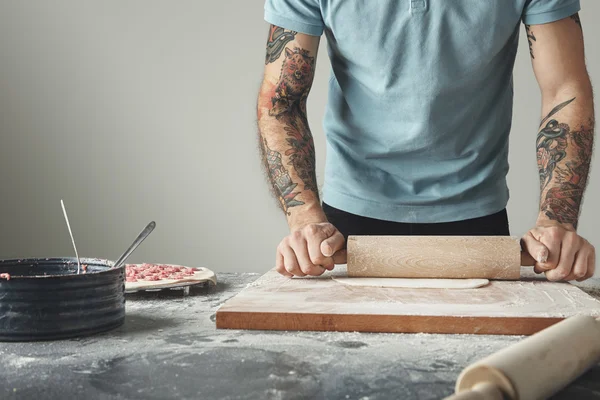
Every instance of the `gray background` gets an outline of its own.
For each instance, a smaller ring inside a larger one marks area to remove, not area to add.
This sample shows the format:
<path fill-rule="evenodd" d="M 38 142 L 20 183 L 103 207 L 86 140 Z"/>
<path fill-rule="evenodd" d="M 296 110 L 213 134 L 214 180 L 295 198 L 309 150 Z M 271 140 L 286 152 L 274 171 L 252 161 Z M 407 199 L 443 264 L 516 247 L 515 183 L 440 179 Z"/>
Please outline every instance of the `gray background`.
<path fill-rule="evenodd" d="M 0 258 L 73 255 L 59 200 L 64 198 L 81 256 L 115 259 L 150 220 L 157 220 L 157 229 L 132 257 L 131 261 L 164 262 L 207 267 L 217 271 L 265 271 L 273 266 L 275 247 L 288 229 L 263 179 L 256 149 L 255 102 L 262 75 L 268 26 L 263 20 L 263 0 L 244 1 L 72 0 L 35 1 L 1 0 L 0 5 Z M 531 67 L 523 28 L 515 70 L 515 106 L 511 143 L 509 184 L 512 196 L 508 207 L 512 233 L 520 236 L 534 225 L 538 206 L 538 182 L 534 143 L 540 111 L 540 95 Z M 322 125 L 329 65 L 323 40 L 314 85 L 309 101 L 309 117 L 316 143 L 319 179 L 324 166 L 325 146 Z M 600 82 L 600 47 L 592 39 L 600 35 L 594 16 L 600 14 L 600 1 L 582 0 L 581 17 L 585 31 L 588 68 L 593 82 Z M 594 228 L 599 222 L 600 187 L 594 167 L 580 224 L 580 233 L 600 249 L 600 236 Z"/>

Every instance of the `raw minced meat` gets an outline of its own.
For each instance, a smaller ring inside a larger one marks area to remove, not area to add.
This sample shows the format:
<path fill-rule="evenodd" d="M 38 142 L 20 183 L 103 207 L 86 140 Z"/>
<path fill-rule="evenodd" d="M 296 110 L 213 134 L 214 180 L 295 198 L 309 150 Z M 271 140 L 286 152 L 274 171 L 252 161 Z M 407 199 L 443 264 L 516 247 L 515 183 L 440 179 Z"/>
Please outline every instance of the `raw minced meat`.
<path fill-rule="evenodd" d="M 126 282 L 149 281 L 157 281 L 167 279 L 177 280 L 178 279 L 183 279 L 188 276 L 194 275 L 196 268 L 169 265 L 144 263 L 140 265 L 136 264 L 126 264 Z"/>
<path fill-rule="evenodd" d="M 0 273 L 0 279 L 3 279 L 10 280 L 10 274 L 8 273 Z"/>

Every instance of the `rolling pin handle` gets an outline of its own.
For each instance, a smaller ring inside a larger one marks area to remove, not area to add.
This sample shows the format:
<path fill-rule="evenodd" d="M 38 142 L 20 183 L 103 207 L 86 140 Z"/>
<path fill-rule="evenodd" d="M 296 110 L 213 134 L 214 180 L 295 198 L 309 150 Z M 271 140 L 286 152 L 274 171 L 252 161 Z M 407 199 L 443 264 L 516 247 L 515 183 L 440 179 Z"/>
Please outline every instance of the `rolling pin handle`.
<path fill-rule="evenodd" d="M 443 400 L 513 400 L 509 397 L 505 397 L 500 389 L 495 385 L 489 382 L 483 382 L 474 386 L 469 390 L 463 391 L 459 393 L 446 398 Z"/>

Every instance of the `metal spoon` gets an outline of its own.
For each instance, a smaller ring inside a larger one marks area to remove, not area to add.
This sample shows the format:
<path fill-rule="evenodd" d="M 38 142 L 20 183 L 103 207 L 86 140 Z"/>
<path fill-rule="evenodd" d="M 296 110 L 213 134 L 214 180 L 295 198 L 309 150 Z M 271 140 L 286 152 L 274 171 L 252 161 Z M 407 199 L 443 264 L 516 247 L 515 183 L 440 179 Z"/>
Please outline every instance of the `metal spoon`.
<path fill-rule="evenodd" d="M 68 229 L 77 260 L 78 267 L 77 270 L 77 274 L 81 273 L 80 272 L 80 267 L 81 265 L 80 260 L 75 243 L 73 235 L 67 214 L 63 200 L 61 198 L 61 205 L 63 213 Z"/>
<path fill-rule="evenodd" d="M 131 245 L 119 258 L 115 263 L 112 268 L 117 268 L 121 266 L 125 261 L 133 252 L 143 241 L 154 229 L 157 224 L 153 221 L 148 224 Z"/>

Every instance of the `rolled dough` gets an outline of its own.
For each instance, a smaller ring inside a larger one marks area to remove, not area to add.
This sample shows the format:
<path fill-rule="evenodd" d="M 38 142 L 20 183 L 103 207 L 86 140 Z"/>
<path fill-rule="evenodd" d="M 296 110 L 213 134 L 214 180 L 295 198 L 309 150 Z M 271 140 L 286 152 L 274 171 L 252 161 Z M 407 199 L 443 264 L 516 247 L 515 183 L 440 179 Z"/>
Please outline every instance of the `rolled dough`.
<path fill-rule="evenodd" d="M 373 287 L 406 288 L 432 288 L 455 289 L 470 289 L 482 287 L 489 283 L 489 279 L 432 279 L 410 278 L 374 278 L 352 277 L 332 277 L 332 279 L 343 284 L 352 286 Z"/>

